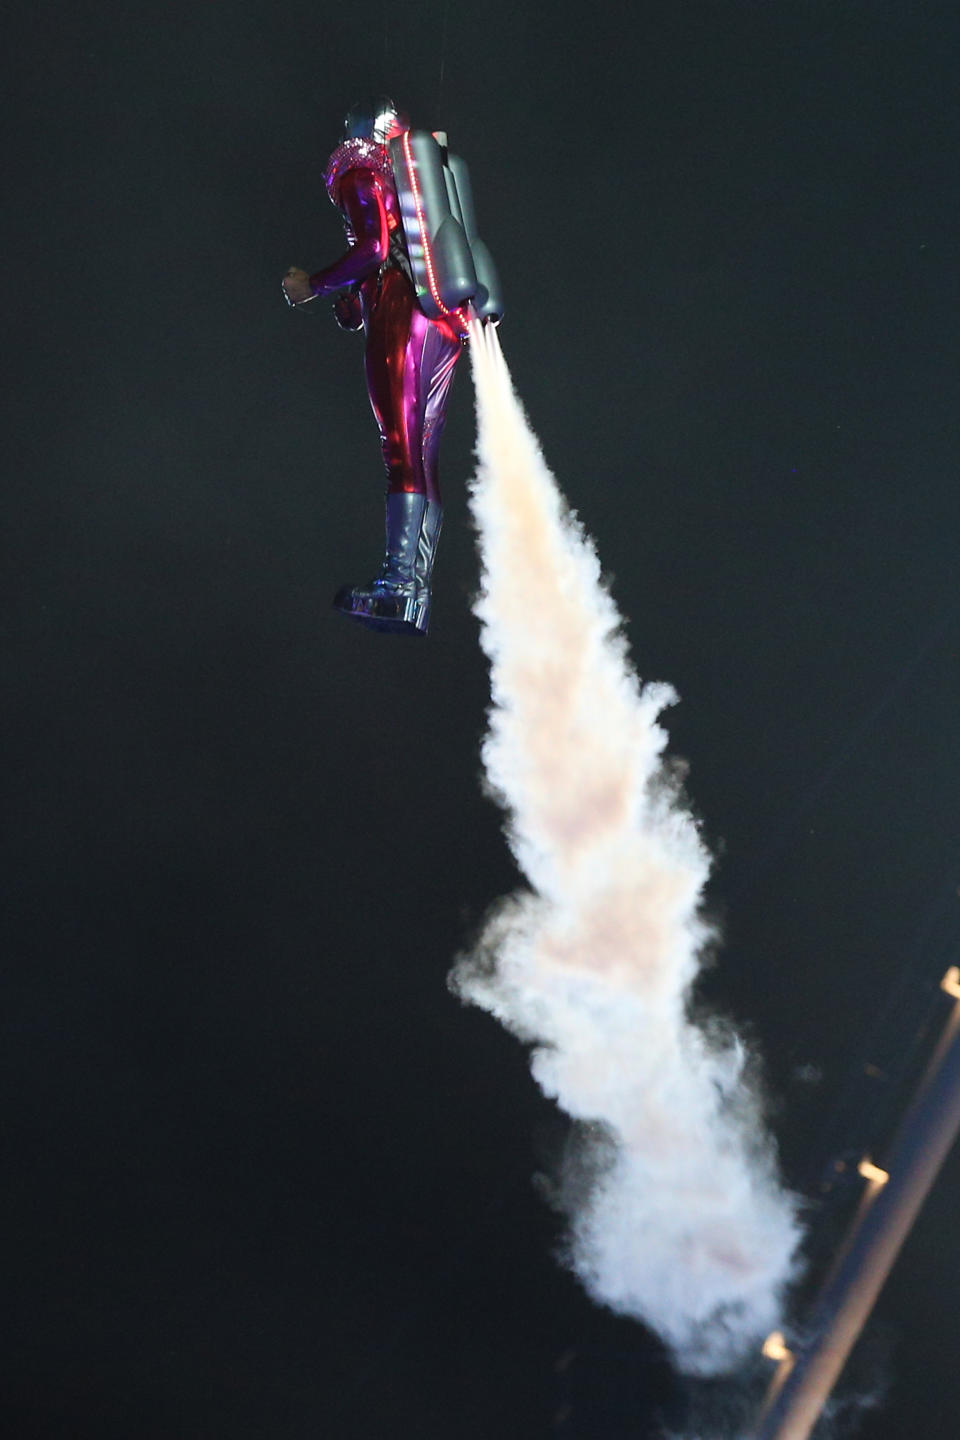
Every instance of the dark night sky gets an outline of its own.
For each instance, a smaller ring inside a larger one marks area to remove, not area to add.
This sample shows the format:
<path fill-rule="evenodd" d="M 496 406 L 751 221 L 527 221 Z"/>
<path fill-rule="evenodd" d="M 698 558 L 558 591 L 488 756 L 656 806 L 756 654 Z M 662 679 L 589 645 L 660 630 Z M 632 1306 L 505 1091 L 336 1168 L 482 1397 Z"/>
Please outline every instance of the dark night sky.
<path fill-rule="evenodd" d="M 341 232 L 320 177 L 348 103 L 386 85 L 422 124 L 444 124 L 471 166 L 482 223 L 508 291 L 504 349 L 549 460 L 599 546 L 642 676 L 672 680 L 683 698 L 668 725 L 719 860 L 709 898 L 727 937 L 701 998 L 738 1018 L 765 1056 L 772 1114 L 791 1184 L 811 1185 L 834 1154 L 873 1143 L 902 1103 L 921 1028 L 936 1022 L 936 983 L 960 950 L 957 712 L 960 678 L 955 563 L 958 522 L 957 17 L 953 6 L 878 3 L 450 6 L 440 89 L 441 0 L 394 9 L 270 4 L 57 7 L 21 7 L 4 103 L 8 110 L 5 659 L 6 973 L 2 1011 L 4 1312 L 0 1433 L 15 1440 L 360 1440 L 407 1435 L 429 1440 L 622 1440 L 661 1435 L 660 1406 L 681 1425 L 687 1399 L 643 1329 L 595 1309 L 550 1256 L 560 1231 L 530 1181 L 562 1153 L 567 1128 L 534 1089 L 521 1046 L 446 992 L 450 960 L 517 877 L 477 774 L 488 679 L 468 603 L 478 575 L 464 497 L 473 437 L 469 376 L 459 379 L 444 449 L 447 513 L 430 641 L 416 646 L 353 630 L 328 609 L 334 588 L 374 567 L 381 530 L 379 458 L 355 340 L 324 312 L 288 313 L 278 283 L 290 262 L 317 268 L 340 252 Z M 960 1157 L 953 1155 L 878 1306 L 862 1371 L 873 1384 L 880 1356 L 891 1392 L 869 1435 L 956 1440 Z M 869 1060 L 889 1078 L 858 1079 Z"/>

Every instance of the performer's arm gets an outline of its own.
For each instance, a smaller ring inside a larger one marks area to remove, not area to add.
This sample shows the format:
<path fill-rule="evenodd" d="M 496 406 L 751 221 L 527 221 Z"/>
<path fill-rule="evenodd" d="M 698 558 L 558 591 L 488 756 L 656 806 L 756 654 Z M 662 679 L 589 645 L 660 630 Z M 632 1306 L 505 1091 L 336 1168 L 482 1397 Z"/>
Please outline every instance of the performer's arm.
<path fill-rule="evenodd" d="M 389 254 L 389 232 L 381 179 L 369 170 L 356 169 L 347 172 L 341 179 L 339 193 L 340 203 L 355 237 L 355 242 L 346 254 L 333 264 L 310 276 L 310 286 L 314 295 L 322 296 L 360 282 L 380 268 Z"/>
<path fill-rule="evenodd" d="M 349 250 L 333 264 L 310 276 L 297 267 L 292 267 L 283 281 L 283 289 L 289 304 L 293 305 L 355 285 L 377 270 L 386 260 L 389 250 L 389 232 L 381 179 L 371 171 L 357 168 L 347 172 L 340 181 L 339 192 L 340 205 L 345 213 L 355 239 Z"/>

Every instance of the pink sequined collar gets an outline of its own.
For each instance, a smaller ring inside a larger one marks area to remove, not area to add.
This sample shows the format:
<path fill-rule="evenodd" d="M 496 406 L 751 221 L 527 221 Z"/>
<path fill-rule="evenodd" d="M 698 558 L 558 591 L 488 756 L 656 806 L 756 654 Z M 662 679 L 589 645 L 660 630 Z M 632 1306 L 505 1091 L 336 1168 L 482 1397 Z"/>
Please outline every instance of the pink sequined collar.
<path fill-rule="evenodd" d="M 335 205 L 339 205 L 339 183 L 342 176 L 350 170 L 362 168 L 370 170 L 384 178 L 392 179 L 392 164 L 387 147 L 365 138 L 348 139 L 337 147 L 329 158 L 325 173 L 325 183 L 331 199 Z"/>

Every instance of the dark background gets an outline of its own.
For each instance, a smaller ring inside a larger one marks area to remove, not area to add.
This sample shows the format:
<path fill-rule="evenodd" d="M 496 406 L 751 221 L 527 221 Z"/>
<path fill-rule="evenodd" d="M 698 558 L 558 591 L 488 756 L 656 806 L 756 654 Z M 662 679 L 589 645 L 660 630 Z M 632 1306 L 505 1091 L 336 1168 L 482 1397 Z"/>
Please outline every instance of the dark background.
<path fill-rule="evenodd" d="M 5 568 L 6 974 L 2 1009 L 3 1325 L 0 1433 L 22 1440 L 291 1440 L 415 1436 L 430 1440 L 626 1440 L 682 1427 L 690 1399 L 642 1328 L 595 1309 L 551 1257 L 559 1225 L 530 1182 L 561 1155 L 567 1127 L 533 1088 L 522 1047 L 445 991 L 450 961 L 517 876 L 477 776 L 488 681 L 469 604 L 478 573 L 464 495 L 474 441 L 469 376 L 459 378 L 444 450 L 447 510 L 430 641 L 406 644 L 351 628 L 328 609 L 334 588 L 376 567 L 382 522 L 379 458 L 354 336 L 339 334 L 325 305 L 287 312 L 278 279 L 291 262 L 317 269 L 343 248 L 321 174 L 348 103 L 387 87 L 421 124 L 445 126 L 471 166 L 481 221 L 507 289 L 506 353 L 549 460 L 601 550 L 641 674 L 677 685 L 671 749 L 691 761 L 689 790 L 719 857 L 709 899 L 727 938 L 699 998 L 735 1016 L 762 1051 L 788 1181 L 813 1193 L 832 1157 L 880 1143 L 948 1007 L 935 987 L 958 953 L 957 327 L 957 17 L 953 6 L 876 3 L 487 6 L 250 4 L 21 6 L 7 81 Z M 960 1406 L 956 1366 L 960 1157 L 953 1156 L 909 1241 L 872 1322 L 863 1387 L 890 1386 L 870 1436 L 955 1440 Z"/>

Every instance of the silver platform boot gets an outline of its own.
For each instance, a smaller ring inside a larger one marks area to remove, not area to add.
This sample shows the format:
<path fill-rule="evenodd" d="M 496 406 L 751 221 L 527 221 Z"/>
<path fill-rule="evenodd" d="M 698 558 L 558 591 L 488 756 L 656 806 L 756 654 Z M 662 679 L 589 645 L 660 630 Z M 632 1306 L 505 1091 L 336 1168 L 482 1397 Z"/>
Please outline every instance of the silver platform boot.
<path fill-rule="evenodd" d="M 402 492 L 386 496 L 386 553 L 378 575 L 365 587 L 344 587 L 335 595 L 334 608 L 372 628 L 391 633 L 426 634 L 429 624 L 431 594 L 430 581 L 442 517 L 442 507 L 436 502 L 428 503 L 425 495 Z"/>

